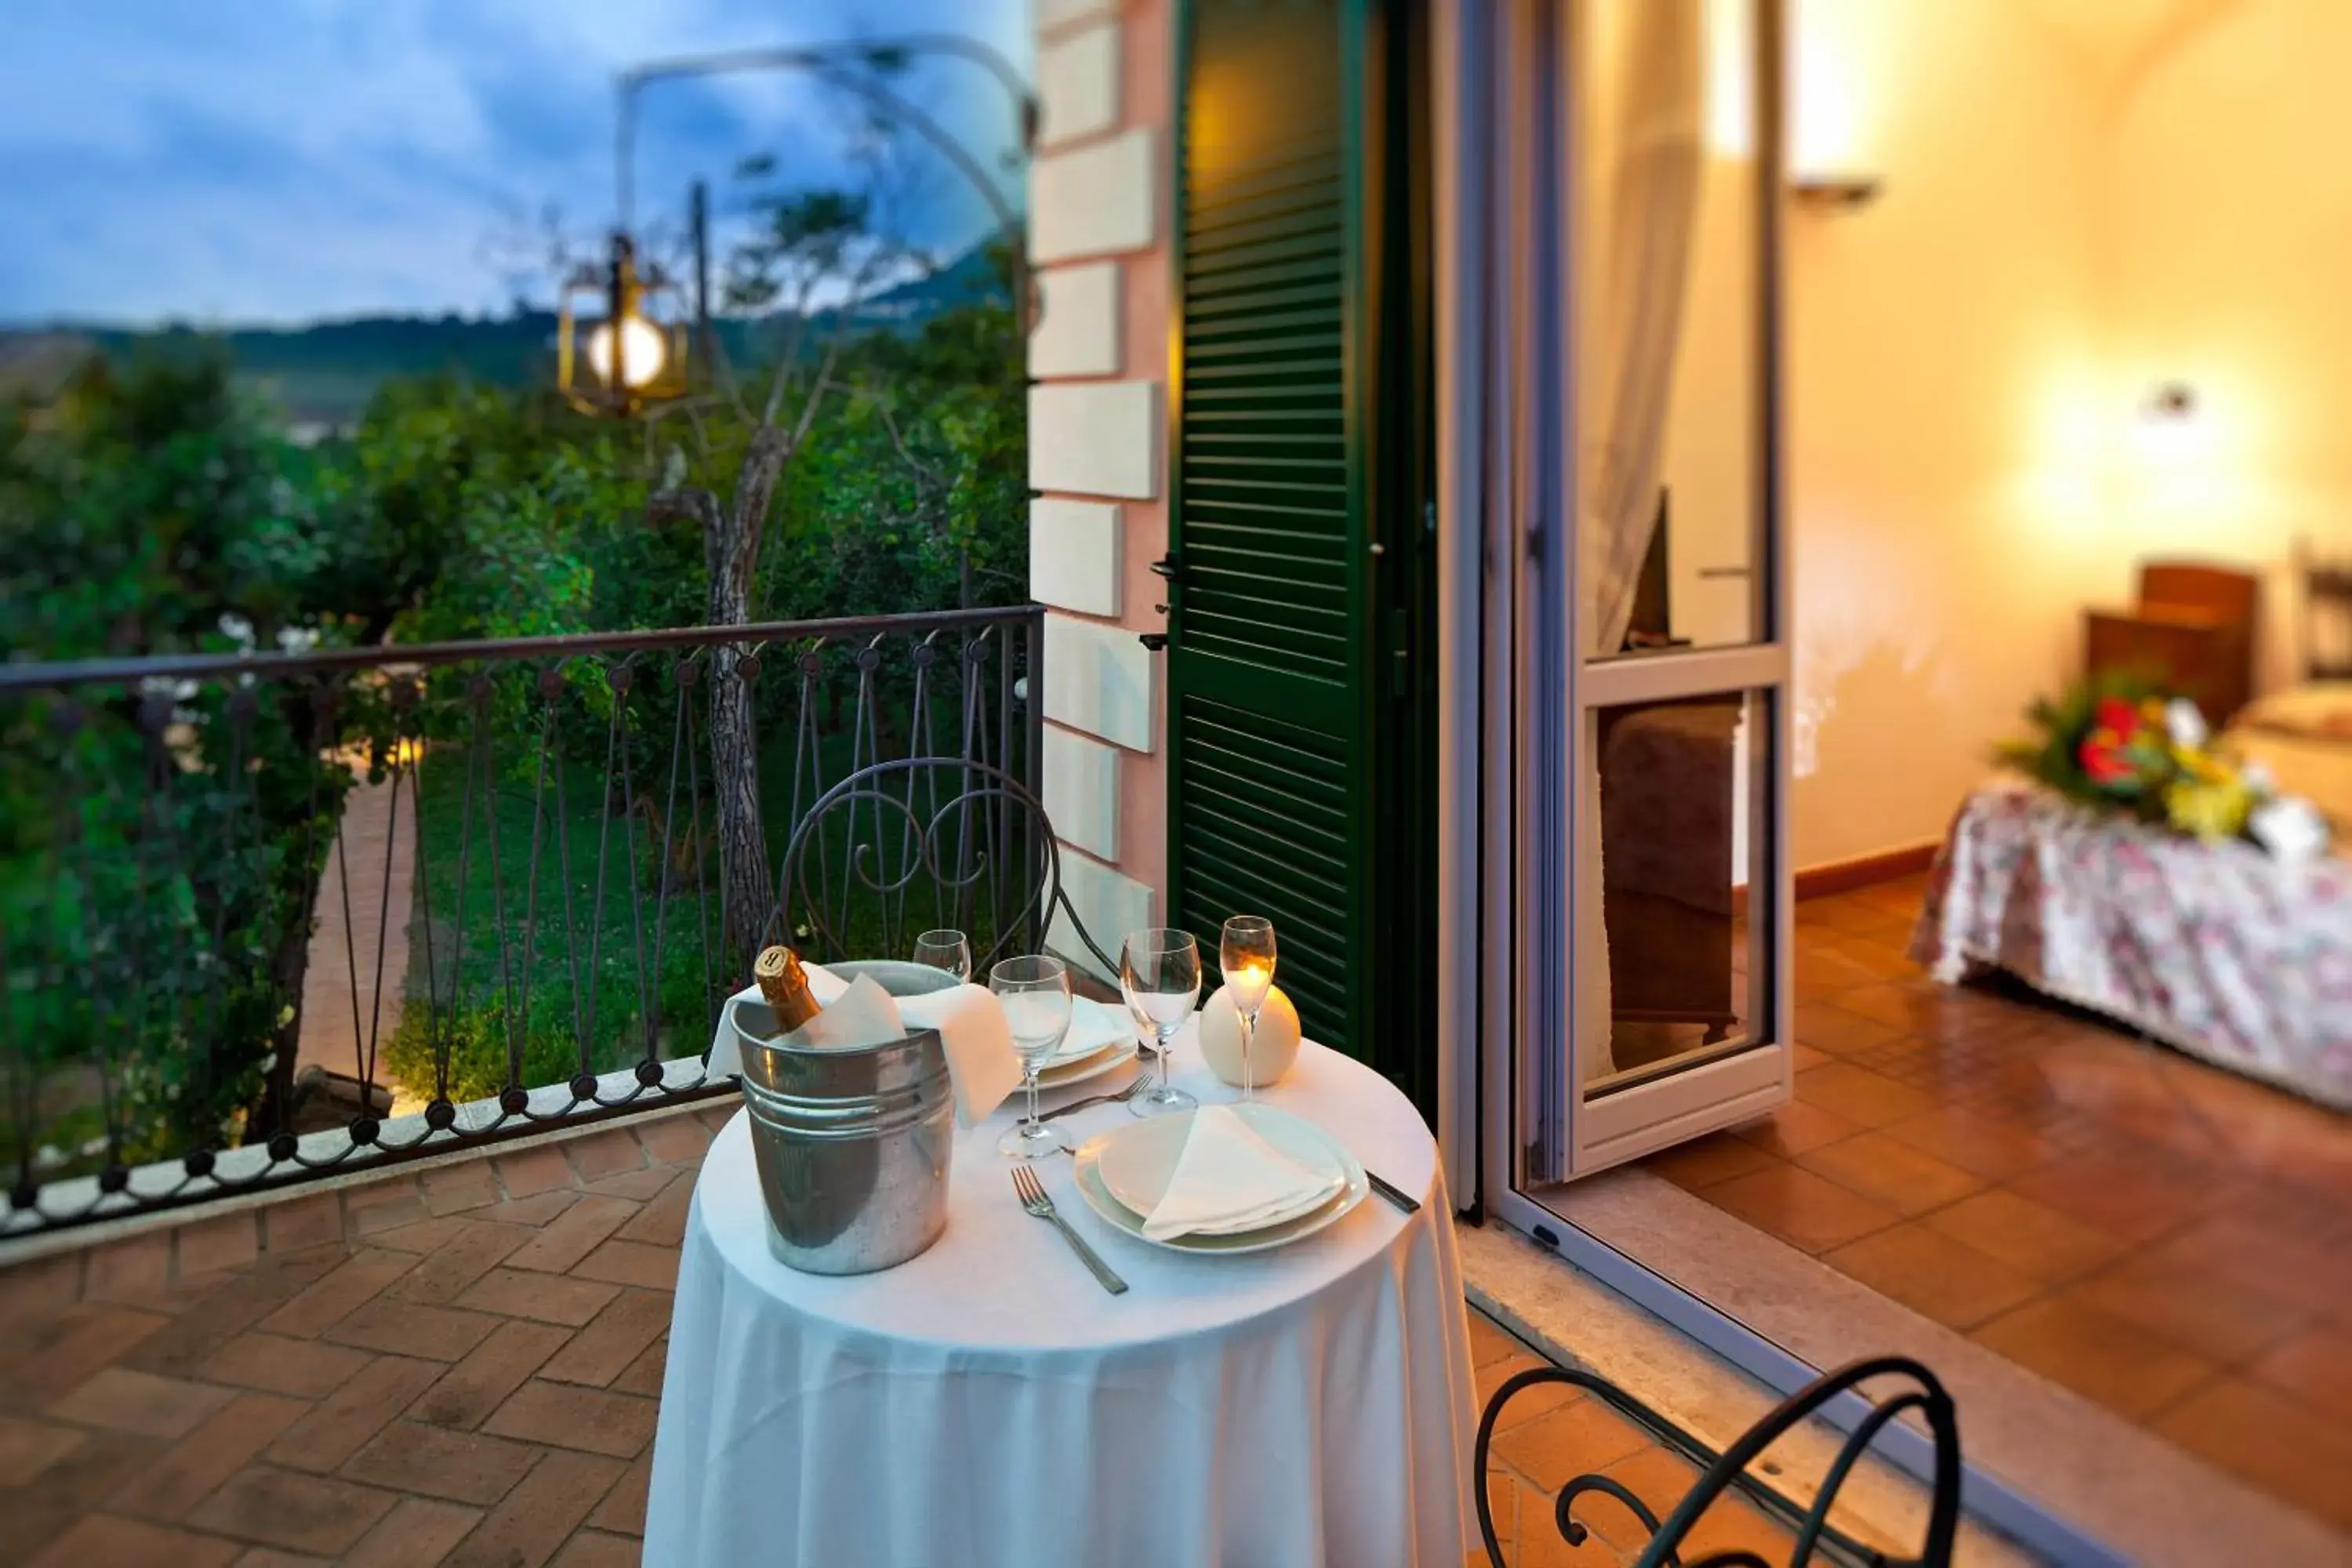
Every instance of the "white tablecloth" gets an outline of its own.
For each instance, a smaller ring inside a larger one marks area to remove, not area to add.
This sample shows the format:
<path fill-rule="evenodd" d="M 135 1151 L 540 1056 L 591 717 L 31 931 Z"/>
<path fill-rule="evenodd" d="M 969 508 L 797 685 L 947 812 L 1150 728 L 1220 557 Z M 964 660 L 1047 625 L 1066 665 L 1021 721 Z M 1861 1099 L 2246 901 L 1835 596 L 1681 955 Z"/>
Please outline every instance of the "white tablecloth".
<path fill-rule="evenodd" d="M 1020 1210 L 995 1142 L 1019 1100 L 957 1138 L 947 1231 L 928 1253 L 897 1268 L 851 1279 L 799 1275 L 772 1258 L 744 1116 L 719 1135 L 700 1174 L 683 1252 L 656 1445 L 644 1562 L 676 1568 L 755 1563 L 830 1568 L 1457 1568 L 1475 1532 L 1469 1458 L 1477 1415 L 1458 1262 L 1435 1145 L 1407 1100 L 1368 1068 L 1309 1044 L 1291 1074 L 1261 1098 L 1318 1122 L 1374 1171 L 1424 1201 L 1412 1218 L 1374 1195 L 1322 1234 L 1270 1253 L 1219 1258 L 1176 1255 L 1115 1232 L 1083 1205 L 1065 1158 L 1039 1167 L 1056 1205 L 1132 1288 L 1119 1298 L 1102 1291 L 1052 1227 Z M 1180 1037 L 1176 1079 L 1204 1099 L 1230 1097 Z M 1076 1113 L 1065 1121 L 1080 1140 L 1129 1118 L 1116 1103 Z"/>

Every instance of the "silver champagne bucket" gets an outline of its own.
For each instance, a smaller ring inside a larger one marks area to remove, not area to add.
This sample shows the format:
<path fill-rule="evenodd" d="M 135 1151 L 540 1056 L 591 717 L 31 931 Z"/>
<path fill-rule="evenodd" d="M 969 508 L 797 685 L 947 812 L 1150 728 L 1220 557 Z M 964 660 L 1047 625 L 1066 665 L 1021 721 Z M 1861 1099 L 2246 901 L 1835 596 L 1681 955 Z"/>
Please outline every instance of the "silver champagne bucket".
<path fill-rule="evenodd" d="M 848 1049 L 803 1049 L 781 1043 L 774 1012 L 758 999 L 738 998 L 728 1003 L 727 1022 L 740 1037 L 745 1103 L 770 1229 L 770 1250 L 787 1266 L 810 1274 L 849 1275 L 885 1269 L 920 1254 L 935 1241 L 945 1226 L 954 1101 L 946 1056 L 938 1033 L 926 1030 L 880 1046 Z M 920 994 L 953 985 L 952 975 L 926 966 L 885 961 L 828 965 L 845 980 L 868 973 L 895 996 Z"/>

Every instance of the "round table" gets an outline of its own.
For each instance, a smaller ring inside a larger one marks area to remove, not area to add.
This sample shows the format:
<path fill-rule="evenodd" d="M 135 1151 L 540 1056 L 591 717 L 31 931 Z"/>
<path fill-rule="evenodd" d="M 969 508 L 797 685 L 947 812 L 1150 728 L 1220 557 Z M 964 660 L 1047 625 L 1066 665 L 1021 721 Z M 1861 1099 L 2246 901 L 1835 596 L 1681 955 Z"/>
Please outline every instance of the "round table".
<path fill-rule="evenodd" d="M 927 1253 L 889 1271 L 838 1279 L 794 1273 L 772 1258 L 745 1117 L 740 1112 L 712 1144 L 698 1179 L 683 1249 L 654 1458 L 644 1562 L 679 1568 L 753 1563 L 871 1568 L 1125 1568 L 1458 1567 L 1475 1533 L 1469 1463 L 1477 1412 L 1458 1261 L 1435 1144 L 1408 1100 L 1388 1081 L 1349 1058 L 1309 1043 L 1291 1073 L 1259 1097 L 1318 1123 L 1424 1206 L 1410 1217 L 1375 1194 L 1320 1234 L 1266 1254 L 1183 1256 L 1118 1233 L 1084 1205 L 1066 1157 L 1034 1163 L 1060 1210 L 1132 1288 L 1117 1298 L 1101 1289 L 1052 1226 L 1020 1209 L 996 1141 L 1021 1098 L 956 1138 L 947 1230 Z M 1205 1100 L 1232 1098 L 1180 1036 L 1175 1079 Z M 1078 1140 L 1131 1119 L 1114 1103 L 1065 1119 Z M 1066 1091 L 1065 1100 L 1118 1086 L 1115 1078 Z"/>

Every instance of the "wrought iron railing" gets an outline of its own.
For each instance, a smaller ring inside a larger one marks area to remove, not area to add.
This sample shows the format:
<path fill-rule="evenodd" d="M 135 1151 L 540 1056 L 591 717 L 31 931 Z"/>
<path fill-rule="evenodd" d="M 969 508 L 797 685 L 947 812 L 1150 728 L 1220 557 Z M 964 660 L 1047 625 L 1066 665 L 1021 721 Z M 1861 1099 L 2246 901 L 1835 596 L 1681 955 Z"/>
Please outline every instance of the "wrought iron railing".
<path fill-rule="evenodd" d="M 746 980 L 751 949 L 775 928 L 777 868 L 807 810 L 839 779 L 893 757 L 957 758 L 998 768 L 1034 793 L 1040 782 L 1042 610 L 1023 608 L 305 653 L 0 665 L 0 1240 L 730 1089 L 702 1070 L 720 1002 Z M 992 933 L 1033 907 L 1015 874 L 977 879 L 965 868 L 943 921 Z M 848 930 L 884 948 L 914 916 L 903 895 L 867 885 L 829 903 Z M 342 1060 L 303 1063 L 331 1033 Z M 1011 829 L 983 823 L 976 854 Z"/>

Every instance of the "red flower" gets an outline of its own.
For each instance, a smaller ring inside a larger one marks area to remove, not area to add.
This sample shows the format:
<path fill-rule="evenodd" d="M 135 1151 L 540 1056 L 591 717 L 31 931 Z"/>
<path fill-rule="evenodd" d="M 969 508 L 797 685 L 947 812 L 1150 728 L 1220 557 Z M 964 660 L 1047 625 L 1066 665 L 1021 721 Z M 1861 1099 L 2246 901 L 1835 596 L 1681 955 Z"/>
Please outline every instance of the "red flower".
<path fill-rule="evenodd" d="M 2085 773 L 2095 784 L 2105 786 L 2130 781 L 2135 773 L 2125 745 L 2104 731 L 2084 740 L 2078 751 L 2078 756 Z"/>
<path fill-rule="evenodd" d="M 2141 725 L 2141 715 L 2135 704 L 2120 697 L 2109 696 L 2099 700 L 2095 712 L 2095 726 L 2112 732 L 2117 737 L 2127 741 Z"/>

